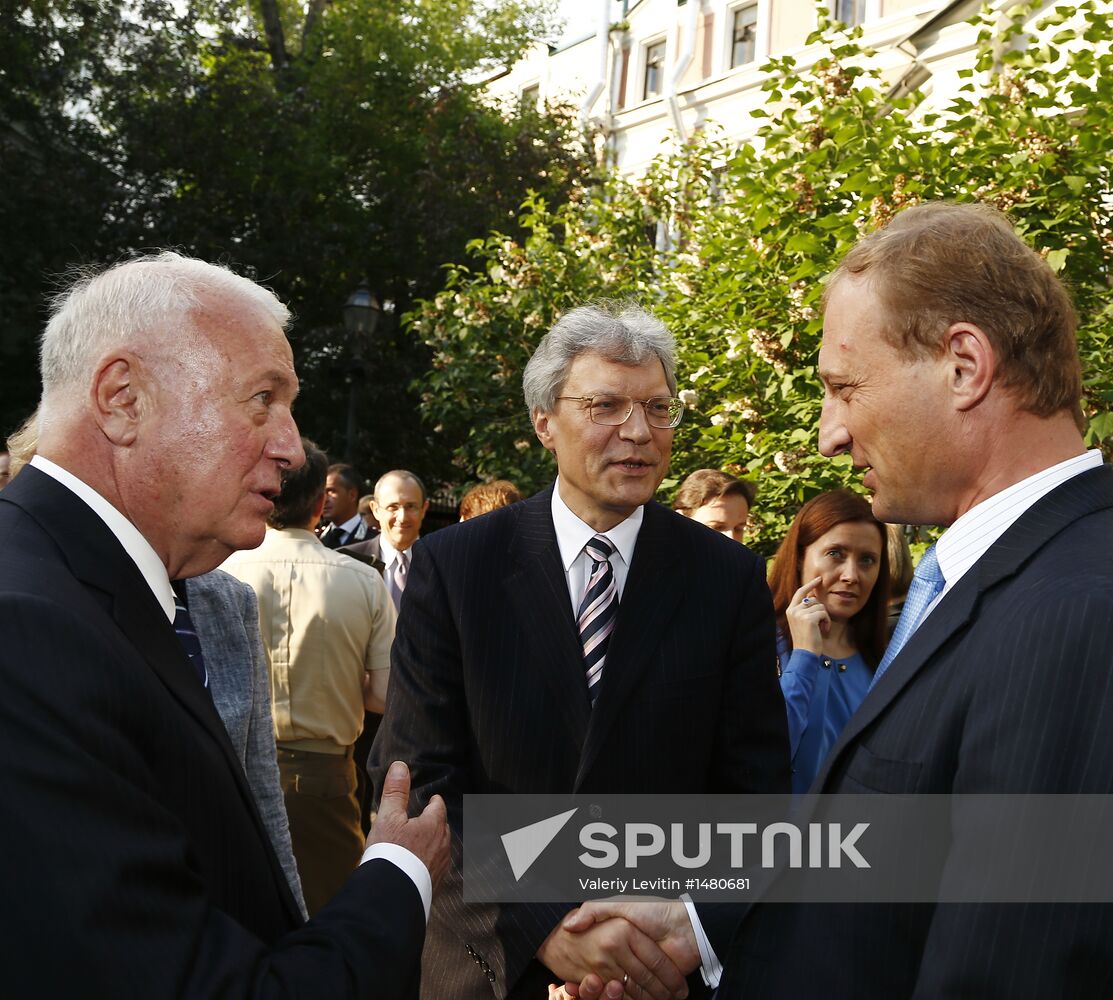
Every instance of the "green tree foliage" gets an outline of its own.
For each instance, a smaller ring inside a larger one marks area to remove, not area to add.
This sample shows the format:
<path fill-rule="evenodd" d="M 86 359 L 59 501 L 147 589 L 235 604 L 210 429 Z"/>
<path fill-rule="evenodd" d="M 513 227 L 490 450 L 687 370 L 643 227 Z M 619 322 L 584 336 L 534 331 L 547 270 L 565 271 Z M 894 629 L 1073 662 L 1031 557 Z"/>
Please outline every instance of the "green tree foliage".
<path fill-rule="evenodd" d="M 47 134 L 35 144 L 44 153 L 59 139 L 86 170 L 105 180 L 97 189 L 60 170 L 49 196 L 58 216 L 71 222 L 60 237 L 27 223 L 19 240 L 5 224 L 5 248 L 38 316 L 21 316 L 10 336 L 25 354 L 41 324 L 42 278 L 72 262 L 110 258 L 132 249 L 172 245 L 208 259 L 227 259 L 271 286 L 295 311 L 292 339 L 304 390 L 297 414 L 304 430 L 337 454 L 344 453 L 350 386 L 354 380 L 359 433 L 355 457 L 368 474 L 397 465 L 413 466 L 434 481 L 451 469 L 419 424 L 410 383 L 428 367 L 428 351 L 392 319 L 443 284 L 442 265 L 465 258 L 467 241 L 496 227 L 516 232 L 520 202 L 532 188 L 558 204 L 589 165 L 575 143 L 575 120 L 568 109 L 496 109 L 484 98 L 481 75 L 515 56 L 548 27 L 548 0 L 438 0 L 336 0 L 173 3 L 150 0 L 110 0 L 73 4 L 55 1 L 20 5 L 7 17 L 22 41 L 11 62 L 26 79 L 25 94 L 48 93 L 41 81 L 58 79 L 48 127 L 42 105 L 19 113 Z M 372 344 L 355 345 L 342 328 L 341 306 L 362 278 L 397 311 L 385 315 Z M 34 378 L 21 367 L 19 408 L 4 406 L 4 424 L 12 425 L 34 404 Z M 38 188 L 28 169 L 18 192 L 5 191 L 4 216 Z M 29 240 L 38 259 L 18 265 Z M 9 319 L 7 296 L 0 317 Z"/>
<path fill-rule="evenodd" d="M 826 42 L 826 53 L 811 67 L 800 69 L 789 56 L 769 62 L 766 106 L 756 142 L 732 150 L 708 137 L 656 163 L 642 182 L 611 179 L 554 208 L 535 198 L 526 203 L 524 240 L 494 236 L 476 246 L 483 269 L 453 268 L 444 291 L 415 310 L 412 323 L 437 354 L 422 402 L 426 415 L 451 437 L 454 415 L 466 410 L 474 418 L 452 442 L 458 464 L 483 476 L 506 475 L 534 488 L 552 476 L 552 466 L 533 439 L 520 399 L 520 370 L 540 336 L 562 309 L 598 297 L 632 297 L 651 307 L 677 335 L 682 362 L 681 385 L 691 406 L 674 448 L 673 480 L 699 467 L 726 468 L 759 482 L 755 541 L 768 553 L 801 503 L 820 490 L 859 483 L 847 457 L 827 461 L 815 451 L 821 392 L 814 368 L 823 324 L 819 310 L 824 277 L 852 243 L 903 207 L 928 199 L 982 200 L 1001 208 L 1071 285 L 1080 314 L 1089 442 L 1108 444 L 1113 430 L 1113 385 L 1108 362 L 1113 313 L 1108 300 L 1113 246 L 1111 179 L 1113 132 L 1108 127 L 1113 69 L 1109 25 L 1091 2 L 1057 9 L 1034 26 L 1030 9 L 1016 9 L 1004 26 L 979 18 L 980 48 L 960 93 L 939 113 L 926 114 L 917 104 L 920 95 L 895 98 L 874 71 L 856 32 L 825 24 L 812 40 Z M 663 227 L 669 249 L 656 252 Z"/>

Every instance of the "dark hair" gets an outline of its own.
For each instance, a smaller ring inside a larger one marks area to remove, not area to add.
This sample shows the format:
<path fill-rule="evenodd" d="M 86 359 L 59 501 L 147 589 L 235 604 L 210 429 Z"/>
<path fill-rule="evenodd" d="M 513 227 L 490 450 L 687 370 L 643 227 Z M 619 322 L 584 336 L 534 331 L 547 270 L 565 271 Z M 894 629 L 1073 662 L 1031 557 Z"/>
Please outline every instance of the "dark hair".
<path fill-rule="evenodd" d="M 1077 318 L 1068 293 L 1047 262 L 1019 238 L 1005 216 L 987 205 L 931 202 L 901 211 L 886 227 L 862 239 L 840 262 L 824 290 L 824 304 L 837 284 L 849 275 L 864 277 L 886 311 L 884 338 L 907 358 L 940 356 L 945 332 L 953 323 L 968 322 L 984 330 L 994 348 L 1001 385 L 1011 392 L 1022 409 L 1044 418 L 1064 410 L 1077 414 L 1081 392 L 1081 370 L 1076 337 Z"/>
<path fill-rule="evenodd" d="M 305 462 L 299 469 L 283 472 L 281 493 L 274 500 L 275 507 L 267 521 L 272 528 L 303 528 L 309 523 L 315 508 L 323 494 L 329 469 L 327 455 L 310 440 L 303 437 L 302 444 L 306 457 Z"/>
<path fill-rule="evenodd" d="M 877 526 L 880 538 L 880 552 L 878 576 L 872 592 L 863 607 L 848 623 L 855 643 L 868 665 L 875 667 L 883 655 L 887 638 L 887 607 L 889 592 L 889 571 L 886 525 L 876 519 L 868 502 L 862 497 L 847 490 L 835 490 L 820 494 L 804 504 L 793 521 L 775 556 L 769 579 L 778 626 L 788 648 L 792 648 L 791 634 L 787 624 L 786 611 L 795 593 L 801 585 L 801 569 L 805 549 L 837 525 L 849 522 L 860 522 Z"/>
<path fill-rule="evenodd" d="M 466 492 L 461 500 L 459 512 L 461 520 L 466 520 L 500 507 L 507 506 L 521 500 L 522 496 L 513 483 L 506 480 L 497 480 L 487 483 L 483 483 L 473 487 Z"/>
<path fill-rule="evenodd" d="M 356 470 L 351 464 L 345 463 L 333 463 L 327 467 L 326 474 L 333 474 L 342 481 L 347 488 L 356 490 L 357 494 L 362 493 L 364 486 L 362 479 Z"/>
<path fill-rule="evenodd" d="M 752 507 L 756 492 L 755 484 L 735 477 L 719 470 L 711 469 L 701 469 L 690 474 L 680 485 L 673 502 L 673 509 L 689 516 L 696 510 L 726 496 L 743 496 L 748 507 Z"/>

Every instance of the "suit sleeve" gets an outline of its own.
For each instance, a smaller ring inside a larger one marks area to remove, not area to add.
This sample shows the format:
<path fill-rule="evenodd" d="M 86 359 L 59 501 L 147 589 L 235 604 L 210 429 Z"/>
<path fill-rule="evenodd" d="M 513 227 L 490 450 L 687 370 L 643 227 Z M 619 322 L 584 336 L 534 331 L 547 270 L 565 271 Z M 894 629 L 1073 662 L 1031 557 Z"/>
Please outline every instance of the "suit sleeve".
<path fill-rule="evenodd" d="M 978 626 L 986 637 L 973 652 L 979 656 L 977 679 L 964 725 L 954 793 L 1113 793 L 1113 727 L 1108 711 L 1113 702 L 1113 597 L 1104 581 L 1063 580 L 1057 598 L 1047 599 L 1048 587 L 1036 588 L 1034 601 L 1012 589 L 1006 609 L 991 625 L 984 617 Z M 1113 970 L 1108 966 L 1109 943 L 1113 938 L 1113 905 L 1017 904 L 940 904 L 935 909 L 925 946 L 915 996 L 1065 996 L 1108 995 L 1113 987 Z M 953 839 L 942 881 L 943 896 L 971 872 L 998 865 L 1004 874 L 1011 859 L 1005 843 L 995 842 L 987 852 L 980 820 L 960 798 L 952 816 Z"/>
<path fill-rule="evenodd" d="M 304 916 L 308 917 L 292 845 L 277 761 L 277 752 L 271 707 L 269 678 L 259 625 L 257 601 L 254 590 L 243 584 L 241 614 L 250 652 L 251 706 L 246 745 L 245 770 L 263 821 L 270 835 L 278 858 L 296 901 Z"/>
<path fill-rule="evenodd" d="M 378 800 L 386 771 L 393 760 L 404 760 L 412 770 L 411 814 L 420 811 L 435 793 L 445 799 L 451 833 L 452 857 L 449 871 L 438 891 L 433 919 L 445 921 L 460 938 L 460 963 L 475 962 L 489 979 L 495 996 L 506 996 L 534 958 L 536 950 L 574 904 L 545 906 L 464 903 L 462 873 L 463 793 L 478 787 L 471 770 L 474 737 L 470 728 L 461 656 L 461 644 L 446 584 L 426 546 L 419 544 L 415 549 L 399 615 L 392 655 L 387 707 L 368 765 Z M 436 996 L 436 984 L 429 979 L 439 974 L 451 977 L 452 969 L 425 969 L 422 987 Z"/>
<path fill-rule="evenodd" d="M 0 827 L 0 880 L 13 915 L 5 930 L 5 991 L 16 996 L 69 996 L 243 998 L 314 996 L 399 1000 L 411 996 L 424 937 L 424 910 L 417 890 L 402 871 L 385 861 L 371 861 L 355 872 L 333 902 L 311 922 L 266 944 L 215 903 L 202 878 L 183 821 L 163 803 L 158 776 L 168 767 L 197 768 L 191 759 L 170 760 L 150 731 L 159 726 L 189 732 L 187 721 L 148 720 L 135 711 L 136 701 L 159 689 L 120 636 L 52 599 L 0 593 L 0 679 L 5 695 L 0 701 L 0 797 L 6 816 Z"/>
<path fill-rule="evenodd" d="M 722 717 L 717 728 L 717 746 L 714 757 L 720 769 L 716 791 L 752 794 L 788 794 L 791 788 L 788 726 L 785 703 L 778 681 L 774 611 L 761 560 L 756 561 L 746 589 L 738 603 L 740 609 L 730 656 L 735 666 L 730 672 L 722 703 Z M 718 959 L 722 961 L 747 907 L 733 904 L 700 903 L 695 906 L 702 929 Z"/>
<path fill-rule="evenodd" d="M 755 794 L 787 794 L 790 790 L 790 766 L 786 710 L 776 671 L 775 621 L 770 593 L 765 580 L 762 561 L 755 559 L 744 591 L 739 595 L 737 623 L 730 652 L 730 664 L 722 698 L 714 758 L 718 772 L 714 790 L 720 792 Z"/>

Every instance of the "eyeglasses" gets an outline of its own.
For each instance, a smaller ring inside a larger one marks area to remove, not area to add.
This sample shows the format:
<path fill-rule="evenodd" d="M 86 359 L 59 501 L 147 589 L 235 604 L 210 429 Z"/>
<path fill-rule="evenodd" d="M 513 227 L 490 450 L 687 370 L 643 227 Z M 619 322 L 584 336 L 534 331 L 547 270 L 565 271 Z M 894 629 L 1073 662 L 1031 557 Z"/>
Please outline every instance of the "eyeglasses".
<path fill-rule="evenodd" d="M 644 400 L 635 400 L 626 395 L 612 394 L 598 394 L 588 397 L 556 397 L 561 400 L 579 401 L 588 404 L 586 408 L 593 423 L 606 426 L 618 426 L 624 424 L 632 414 L 634 402 L 643 406 L 647 423 L 652 427 L 664 429 L 676 428 L 681 422 L 685 408 L 683 403 L 678 397 L 659 396 Z"/>

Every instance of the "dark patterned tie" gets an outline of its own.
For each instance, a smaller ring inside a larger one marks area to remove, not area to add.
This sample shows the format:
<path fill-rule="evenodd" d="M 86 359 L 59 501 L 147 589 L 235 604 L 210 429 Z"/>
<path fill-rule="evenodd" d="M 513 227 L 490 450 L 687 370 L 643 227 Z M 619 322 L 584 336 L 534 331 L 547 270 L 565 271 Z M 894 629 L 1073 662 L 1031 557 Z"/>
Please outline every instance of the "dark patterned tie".
<path fill-rule="evenodd" d="M 586 590 L 577 615 L 578 627 L 584 652 L 584 661 L 589 696 L 593 705 L 598 695 L 610 636 L 614 628 L 618 605 L 618 594 L 610 558 L 615 551 L 613 544 L 603 536 L 596 535 L 586 543 L 584 550 L 592 562 L 591 570 Z"/>
<path fill-rule="evenodd" d="M 193 624 L 185 599 L 185 590 L 180 580 L 172 584 L 175 596 L 175 611 L 174 628 L 179 640 L 203 686 L 208 689 L 208 678 L 200 641 Z"/>

